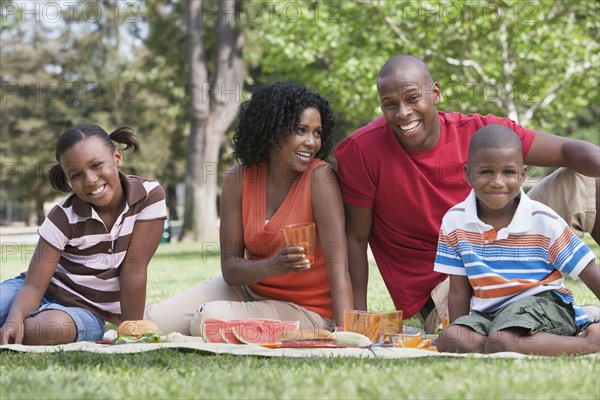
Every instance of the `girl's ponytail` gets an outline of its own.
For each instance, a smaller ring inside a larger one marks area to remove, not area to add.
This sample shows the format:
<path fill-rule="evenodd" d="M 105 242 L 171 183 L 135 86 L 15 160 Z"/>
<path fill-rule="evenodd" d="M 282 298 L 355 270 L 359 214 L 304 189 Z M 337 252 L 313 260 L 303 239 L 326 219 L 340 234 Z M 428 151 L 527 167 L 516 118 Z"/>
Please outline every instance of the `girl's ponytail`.
<path fill-rule="evenodd" d="M 48 179 L 53 188 L 60 191 L 65 192 L 69 192 L 72 190 L 68 182 L 68 180 L 64 172 L 59 164 L 54 164 L 48 171 L 47 176 L 48 174 Z"/>
<path fill-rule="evenodd" d="M 125 144 L 125 150 L 132 148 L 134 153 L 138 153 L 140 149 L 139 144 L 135 136 L 135 132 L 131 127 L 127 126 L 123 126 L 118 128 L 109 135 L 110 139 L 116 143 Z"/>

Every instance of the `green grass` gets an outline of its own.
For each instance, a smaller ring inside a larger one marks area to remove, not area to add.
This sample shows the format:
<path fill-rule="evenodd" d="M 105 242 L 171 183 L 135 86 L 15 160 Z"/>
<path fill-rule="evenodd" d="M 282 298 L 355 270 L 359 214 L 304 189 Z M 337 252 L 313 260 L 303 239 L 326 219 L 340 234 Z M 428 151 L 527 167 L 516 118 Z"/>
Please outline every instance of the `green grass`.
<path fill-rule="evenodd" d="M 2 399 L 73 399 L 77 398 L 112 399 L 193 399 L 448 399 L 536 398 L 541 399 L 593 399 L 598 397 L 600 368 L 597 360 L 565 358 L 541 360 L 491 359 L 486 360 L 464 359 L 407 359 L 401 360 L 345 359 L 307 359 L 240 357 L 227 355 L 208 356 L 172 351 L 156 351 L 148 353 L 125 355 L 98 355 L 90 353 L 66 353 L 49 355 L 4 353 L 0 354 L 0 395 Z"/>
<path fill-rule="evenodd" d="M 535 399 L 600 399 L 600 360 L 592 358 L 561 357 L 549 359 L 519 359 L 431 358 L 398 360 L 348 359 L 305 359 L 246 357 L 225 355 L 205 356 L 194 353 L 170 350 L 127 355 L 101 355 L 83 352 L 44 354 L 0 352 L 0 399 L 144 399 L 189 398 L 218 399 L 361 399 L 437 398 L 470 399 L 530 398 Z M 219 273 L 219 259 L 217 254 L 202 254 L 199 244 L 162 244 L 149 267 L 148 302 L 158 301 L 190 287 Z M 0 279 L 4 280 L 26 269 L 32 247 L 1 249 Z M 392 310 L 393 306 L 376 268 L 371 268 L 369 286 L 369 304 L 371 309 L 381 311 Z M 598 302 L 591 292 L 579 281 L 567 280 L 567 286 L 574 291 L 579 304 Z M 594 253 L 599 254 L 598 246 L 593 246 Z"/>

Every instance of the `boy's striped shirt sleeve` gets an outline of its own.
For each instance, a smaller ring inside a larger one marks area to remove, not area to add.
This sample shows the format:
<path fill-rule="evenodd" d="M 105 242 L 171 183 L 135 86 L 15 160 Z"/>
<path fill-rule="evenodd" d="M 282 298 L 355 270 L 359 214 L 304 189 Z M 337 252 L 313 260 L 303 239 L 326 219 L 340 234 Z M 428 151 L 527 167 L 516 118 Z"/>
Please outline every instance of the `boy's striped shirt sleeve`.
<path fill-rule="evenodd" d="M 445 217 L 439 232 L 438 243 L 434 267 L 434 271 L 445 273 L 451 275 L 459 275 L 466 276 L 467 272 L 462 259 L 458 246 L 456 235 L 449 235 L 449 218 Z M 459 208 L 455 207 L 448 211 L 450 215 L 454 212 L 464 212 L 464 208 Z"/>

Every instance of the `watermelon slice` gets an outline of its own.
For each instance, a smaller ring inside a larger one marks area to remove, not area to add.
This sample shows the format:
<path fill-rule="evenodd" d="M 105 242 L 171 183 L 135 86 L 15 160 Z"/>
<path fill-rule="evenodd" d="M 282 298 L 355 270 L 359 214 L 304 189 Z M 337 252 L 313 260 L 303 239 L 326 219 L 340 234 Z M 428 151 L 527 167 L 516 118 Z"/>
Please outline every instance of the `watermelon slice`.
<path fill-rule="evenodd" d="M 233 325 L 228 321 L 223 321 L 218 319 L 208 318 L 204 318 L 201 320 L 200 327 L 201 335 L 207 343 L 222 343 L 243 344 L 235 338 L 231 329 Z"/>
<path fill-rule="evenodd" d="M 221 337 L 225 343 L 234 344 L 245 344 L 241 342 L 235 337 L 232 327 L 235 326 L 237 320 L 233 320 L 231 321 L 225 321 L 223 327 L 219 329 L 219 333 Z"/>
<path fill-rule="evenodd" d="M 201 321 L 200 326 L 201 335 L 207 343 L 222 343 L 237 344 L 260 343 L 274 343 L 280 335 L 285 334 L 292 336 L 299 330 L 299 321 L 284 321 L 269 319 L 252 318 L 231 320 L 225 321 L 217 319 L 204 317 Z"/>
<path fill-rule="evenodd" d="M 286 321 L 259 319 L 250 319 L 246 320 L 236 320 L 231 329 L 236 338 L 242 343 L 251 344 L 261 344 L 274 343 L 283 332 L 296 332 L 299 328 L 299 321 Z"/>
<path fill-rule="evenodd" d="M 220 334 L 220 330 L 225 328 L 225 322 L 221 320 L 209 318 L 203 318 L 200 323 L 200 327 L 201 335 L 206 343 L 225 343 L 225 341 Z"/>

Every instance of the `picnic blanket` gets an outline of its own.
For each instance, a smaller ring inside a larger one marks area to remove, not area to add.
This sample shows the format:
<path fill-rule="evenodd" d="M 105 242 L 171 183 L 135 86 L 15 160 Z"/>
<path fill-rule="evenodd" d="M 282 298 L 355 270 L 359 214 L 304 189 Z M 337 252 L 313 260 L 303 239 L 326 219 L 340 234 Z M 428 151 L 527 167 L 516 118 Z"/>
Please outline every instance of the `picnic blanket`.
<path fill-rule="evenodd" d="M 130 354 L 165 349 L 194 352 L 203 355 L 211 355 L 228 354 L 242 356 L 277 357 L 290 357 L 294 358 L 313 357 L 345 357 L 395 359 L 435 357 L 461 357 L 484 358 L 539 358 L 518 353 L 508 352 L 489 354 L 463 354 L 443 353 L 413 348 L 385 347 L 355 348 L 267 348 L 254 344 L 244 345 L 205 343 L 199 338 L 183 337 L 174 342 L 152 343 L 103 344 L 92 342 L 77 342 L 64 345 L 48 346 L 30 346 L 10 344 L 0 346 L 0 352 L 7 351 L 43 353 L 74 351 L 82 351 L 100 354 Z M 582 356 L 600 359 L 600 354 Z"/>
<path fill-rule="evenodd" d="M 403 358 L 441 357 L 487 357 L 524 358 L 529 357 L 518 353 L 497 353 L 492 356 L 477 354 L 452 354 L 409 348 L 374 347 L 370 348 L 280 348 L 269 349 L 256 345 L 216 344 L 212 343 L 191 342 L 173 343 L 136 343 L 109 345 L 86 342 L 77 342 L 64 345 L 48 346 L 0 345 L 0 351 L 8 351 L 46 353 L 72 351 L 83 351 L 101 354 L 127 354 L 151 351 L 162 349 L 170 349 L 184 351 L 190 351 L 206 355 L 229 354 L 243 356 L 278 357 L 349 357 L 390 359 Z"/>

